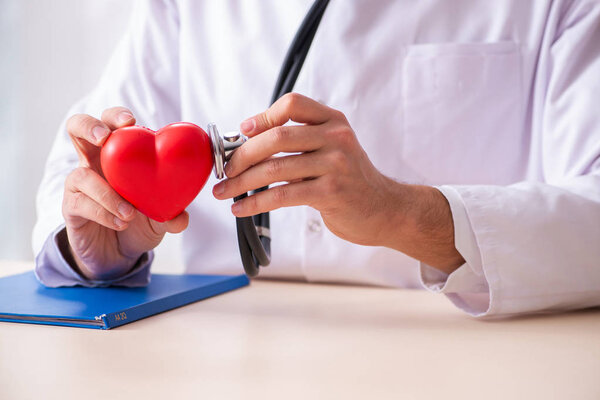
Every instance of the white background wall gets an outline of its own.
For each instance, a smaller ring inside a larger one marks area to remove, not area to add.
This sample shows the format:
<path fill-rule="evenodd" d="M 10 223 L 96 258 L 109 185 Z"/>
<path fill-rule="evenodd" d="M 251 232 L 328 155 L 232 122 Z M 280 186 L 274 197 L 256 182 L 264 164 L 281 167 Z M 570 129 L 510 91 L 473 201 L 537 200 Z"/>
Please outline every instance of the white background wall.
<path fill-rule="evenodd" d="M 99 78 L 105 62 L 127 25 L 131 10 L 131 1 L 120 0 L 0 0 L 0 259 L 32 259 L 31 233 L 35 220 L 35 194 L 42 176 L 45 161 L 58 127 L 69 107 L 92 88 Z"/>

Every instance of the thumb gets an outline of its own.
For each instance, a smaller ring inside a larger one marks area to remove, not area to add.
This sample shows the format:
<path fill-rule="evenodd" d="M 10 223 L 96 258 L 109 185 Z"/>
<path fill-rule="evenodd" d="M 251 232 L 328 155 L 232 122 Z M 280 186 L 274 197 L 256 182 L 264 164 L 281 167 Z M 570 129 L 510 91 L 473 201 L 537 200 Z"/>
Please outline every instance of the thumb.
<path fill-rule="evenodd" d="M 186 229 L 189 223 L 189 215 L 187 211 L 183 211 L 183 212 L 171 220 L 163 223 L 165 231 L 167 232 L 176 234 L 181 232 Z"/>

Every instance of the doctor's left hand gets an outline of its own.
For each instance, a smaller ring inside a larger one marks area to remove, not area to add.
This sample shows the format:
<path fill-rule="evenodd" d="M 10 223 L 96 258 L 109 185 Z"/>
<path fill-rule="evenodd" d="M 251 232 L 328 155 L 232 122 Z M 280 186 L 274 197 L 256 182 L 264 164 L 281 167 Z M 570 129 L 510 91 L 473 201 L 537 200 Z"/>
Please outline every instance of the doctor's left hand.
<path fill-rule="evenodd" d="M 382 175 L 373 165 L 360 145 L 344 114 L 309 98 L 295 93 L 290 93 L 282 97 L 266 111 L 241 123 L 241 132 L 252 138 L 235 151 L 225 170 L 228 179 L 216 185 L 213 190 L 214 196 L 219 199 L 231 198 L 254 189 L 279 182 L 287 182 L 233 203 L 232 212 L 239 217 L 252 215 L 288 206 L 308 205 L 320 211 L 326 225 L 335 234 L 344 239 L 360 244 L 370 245 L 382 242 L 382 227 L 389 225 L 389 215 L 382 212 L 396 205 L 390 203 L 392 186 L 391 180 Z M 290 120 L 305 124 L 296 126 L 282 126 Z M 300 153 L 273 158 L 277 153 Z"/>
<path fill-rule="evenodd" d="M 448 203 L 443 195 L 434 187 L 401 184 L 385 176 L 376 169 L 359 143 L 353 130 L 343 113 L 299 94 L 291 93 L 282 97 L 264 112 L 241 123 L 241 131 L 251 138 L 235 151 L 225 168 L 227 179 L 214 186 L 213 193 L 217 199 L 231 198 L 263 186 L 286 182 L 235 202 L 232 207 L 233 214 L 239 217 L 249 216 L 287 206 L 308 205 L 319 211 L 328 229 L 340 238 L 362 245 L 384 246 L 396 249 L 447 272 L 456 268 L 464 262 L 454 245 L 453 221 Z M 283 126 L 290 120 L 304 125 Z M 279 153 L 295 153 L 279 157 L 272 157 Z"/>
<path fill-rule="evenodd" d="M 100 120 L 89 115 L 79 114 L 72 116 L 67 122 L 67 130 L 79 157 L 79 165 L 67 177 L 64 185 L 63 210 L 70 254 L 82 275 L 89 279 L 96 280 L 113 279 L 130 271 L 142 254 L 154 248 L 160 243 L 166 232 L 178 233 L 185 229 L 188 223 L 188 216 L 185 211 L 170 221 L 161 223 L 152 220 L 137 210 L 117 193 L 105 180 L 100 163 L 100 151 L 108 136 L 114 129 L 135 124 L 135 119 L 131 111 L 122 107 L 113 107 L 104 111 Z"/>

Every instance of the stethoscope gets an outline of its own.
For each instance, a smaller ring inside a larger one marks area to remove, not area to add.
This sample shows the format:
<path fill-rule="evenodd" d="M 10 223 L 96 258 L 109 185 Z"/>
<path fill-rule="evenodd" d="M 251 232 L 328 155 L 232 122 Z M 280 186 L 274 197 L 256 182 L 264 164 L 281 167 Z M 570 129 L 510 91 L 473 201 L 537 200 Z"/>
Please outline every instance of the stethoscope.
<path fill-rule="evenodd" d="M 315 0 L 301 24 L 292 41 L 280 70 L 272 97 L 271 104 L 287 93 L 292 91 L 322 17 L 328 4 L 329 0 Z M 270 233 L 269 212 L 248 217 L 236 218 L 237 235 L 240 254 L 245 272 L 248 276 L 253 277 L 257 275 L 260 267 L 269 265 L 271 257 L 270 247 L 271 237 Z M 247 137 L 239 132 L 231 132 L 220 134 L 215 124 L 209 124 L 207 130 L 210 138 L 214 161 L 213 171 L 217 179 L 224 179 L 224 167 L 231 157 L 234 151 L 247 141 Z M 244 198 L 249 195 L 245 193 L 234 198 L 234 202 Z M 254 190 L 251 194 L 262 191 L 267 190 L 268 186 Z"/>

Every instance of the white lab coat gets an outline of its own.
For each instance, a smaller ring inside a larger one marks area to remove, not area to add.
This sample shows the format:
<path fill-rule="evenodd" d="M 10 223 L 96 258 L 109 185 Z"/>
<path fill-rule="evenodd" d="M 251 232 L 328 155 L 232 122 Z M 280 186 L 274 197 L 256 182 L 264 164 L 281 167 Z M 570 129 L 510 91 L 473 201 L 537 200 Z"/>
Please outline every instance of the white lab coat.
<path fill-rule="evenodd" d="M 331 0 L 294 90 L 344 112 L 371 160 L 381 172 L 401 182 L 437 185 L 449 201 L 455 225 L 456 245 L 467 263 L 449 276 L 389 248 L 359 246 L 337 238 L 324 227 L 319 212 L 309 207 L 284 208 L 271 213 L 272 265 L 262 270 L 262 276 L 321 282 L 339 282 L 413 288 L 422 286 L 445 293 L 459 307 L 474 315 L 502 315 L 537 311 L 573 309 L 600 305 L 600 8 L 598 1 L 407 1 Z M 67 113 L 83 112 L 99 117 L 103 109 L 119 104 L 131 108 L 140 124 L 156 129 L 174 121 L 188 121 L 204 126 L 213 121 L 223 130 L 236 129 L 242 120 L 266 108 L 286 49 L 312 0 L 178 1 L 139 1 L 128 31 L 109 62 L 97 88 Z M 187 273 L 242 273 L 230 201 L 216 201 L 211 194 L 214 177 L 189 207 L 190 223 L 182 238 Z M 32 243 L 36 254 L 50 233 L 63 222 L 60 210 L 65 176 L 77 165 L 77 156 L 62 125 L 52 148 L 38 198 L 38 218 Z"/>

